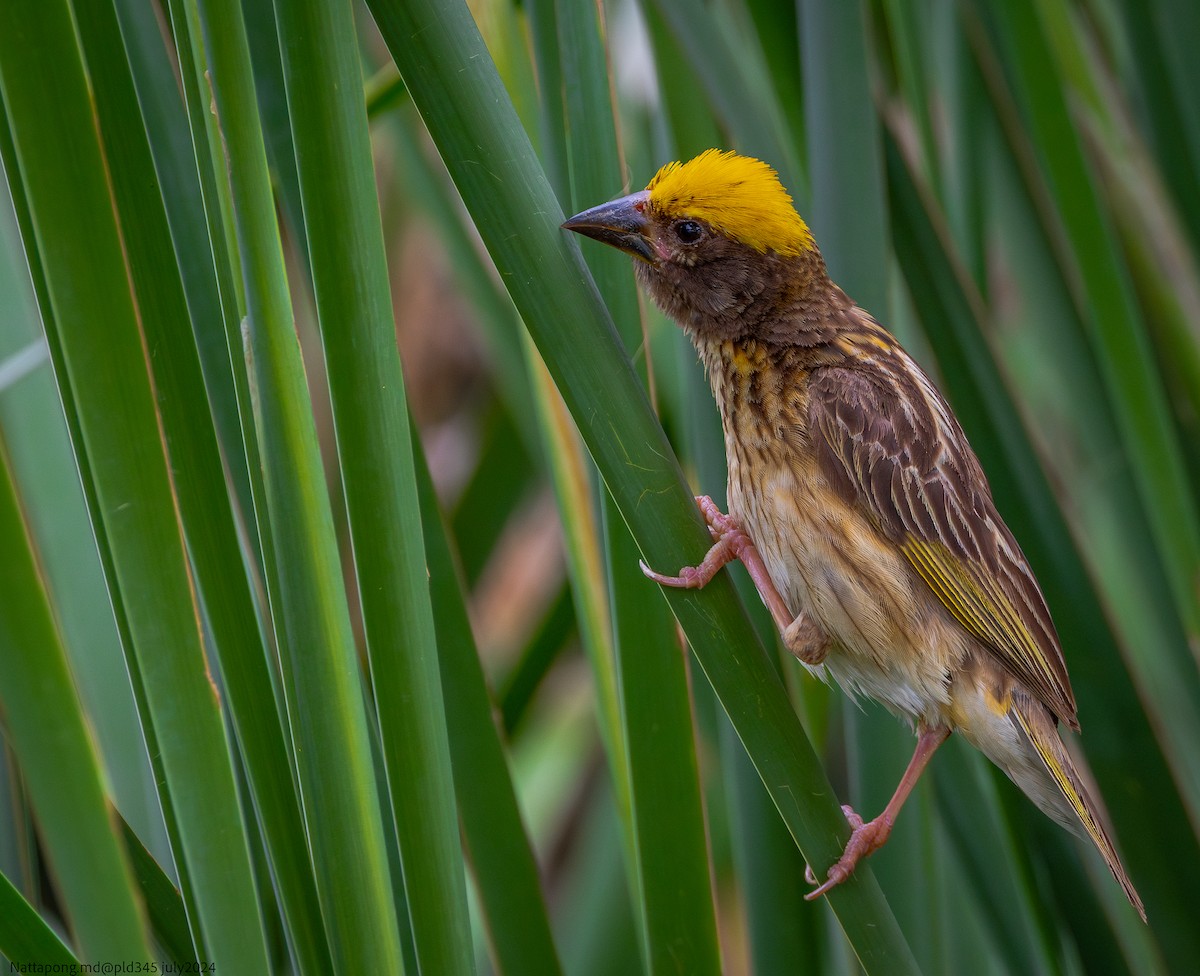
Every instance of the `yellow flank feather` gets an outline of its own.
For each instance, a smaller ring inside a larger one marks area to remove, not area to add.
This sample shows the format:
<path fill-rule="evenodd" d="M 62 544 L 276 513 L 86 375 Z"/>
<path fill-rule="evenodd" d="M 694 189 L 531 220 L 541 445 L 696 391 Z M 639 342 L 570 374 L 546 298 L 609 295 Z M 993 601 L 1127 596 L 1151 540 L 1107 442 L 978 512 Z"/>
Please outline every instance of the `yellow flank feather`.
<path fill-rule="evenodd" d="M 993 604 L 974 581 L 957 566 L 954 559 L 940 546 L 910 538 L 901 547 L 902 551 L 940 600 L 968 630 L 997 648 L 1006 648 L 1012 637 L 1003 621 L 999 619 Z M 1025 652 L 1022 645 L 1019 652 Z"/>
<path fill-rule="evenodd" d="M 705 221 L 720 231 L 760 252 L 770 250 L 792 257 L 815 248 L 812 234 L 793 206 L 792 199 L 780 182 L 776 171 L 764 162 L 729 151 L 710 149 L 686 163 L 674 162 L 663 165 L 647 186 L 651 208 L 671 218 L 689 217 Z"/>
<path fill-rule="evenodd" d="M 968 564 L 952 555 L 944 545 L 910 538 L 901 545 L 902 552 L 938 598 L 965 628 L 983 641 L 994 651 L 1009 670 L 1025 681 L 1040 700 L 1071 725 L 1073 717 L 1069 691 L 1062 685 L 1045 653 L 996 580 L 984 574 L 970 572 Z"/>

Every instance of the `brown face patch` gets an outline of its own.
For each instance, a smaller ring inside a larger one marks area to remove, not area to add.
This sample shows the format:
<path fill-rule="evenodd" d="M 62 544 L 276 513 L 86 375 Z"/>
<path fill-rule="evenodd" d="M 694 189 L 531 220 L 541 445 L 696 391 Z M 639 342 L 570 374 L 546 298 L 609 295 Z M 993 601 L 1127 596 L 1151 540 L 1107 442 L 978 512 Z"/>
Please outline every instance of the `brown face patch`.
<path fill-rule="evenodd" d="M 822 258 L 816 249 L 794 256 L 759 252 L 700 221 L 655 220 L 653 246 L 662 259 L 657 265 L 637 264 L 637 278 L 659 307 L 695 338 L 710 341 L 757 339 L 770 342 L 812 344 L 812 338 L 804 333 L 820 326 L 822 333 L 829 322 L 852 304 L 828 279 Z M 696 226 L 702 233 L 691 241 Z M 680 227 L 685 222 L 695 227 Z"/>

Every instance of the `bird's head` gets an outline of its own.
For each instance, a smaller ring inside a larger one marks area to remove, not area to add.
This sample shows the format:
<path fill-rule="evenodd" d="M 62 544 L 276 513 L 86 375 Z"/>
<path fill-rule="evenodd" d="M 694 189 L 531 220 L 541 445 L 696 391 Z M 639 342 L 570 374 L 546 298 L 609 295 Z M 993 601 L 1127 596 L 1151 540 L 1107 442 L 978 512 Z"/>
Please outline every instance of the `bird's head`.
<path fill-rule="evenodd" d="M 638 278 L 662 309 L 697 337 L 724 339 L 757 334 L 762 323 L 778 321 L 812 283 L 824 279 L 824 266 L 809 229 L 795 209 L 775 170 L 757 159 L 711 149 L 685 163 L 673 162 L 661 167 L 644 190 L 585 211 L 567 220 L 563 226 L 633 255 Z"/>

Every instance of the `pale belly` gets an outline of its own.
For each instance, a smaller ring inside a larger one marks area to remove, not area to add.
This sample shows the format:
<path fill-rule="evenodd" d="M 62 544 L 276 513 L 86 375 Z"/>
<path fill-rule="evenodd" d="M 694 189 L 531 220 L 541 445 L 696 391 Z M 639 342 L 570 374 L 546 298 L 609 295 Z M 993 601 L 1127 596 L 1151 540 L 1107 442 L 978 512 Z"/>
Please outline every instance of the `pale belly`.
<path fill-rule="evenodd" d="M 730 508 L 759 548 L 771 577 L 792 614 L 807 613 L 834 642 L 824 663 L 808 669 L 825 679 L 827 670 L 847 692 L 878 700 L 894 713 L 919 724 L 957 725 L 955 709 L 951 699 L 951 676 L 957 673 L 970 652 L 967 636 L 897 549 L 860 521 L 831 491 L 819 491 L 818 474 L 810 470 L 808 479 L 788 469 L 777 469 L 758 494 L 746 494 L 731 476 L 729 490 Z"/>

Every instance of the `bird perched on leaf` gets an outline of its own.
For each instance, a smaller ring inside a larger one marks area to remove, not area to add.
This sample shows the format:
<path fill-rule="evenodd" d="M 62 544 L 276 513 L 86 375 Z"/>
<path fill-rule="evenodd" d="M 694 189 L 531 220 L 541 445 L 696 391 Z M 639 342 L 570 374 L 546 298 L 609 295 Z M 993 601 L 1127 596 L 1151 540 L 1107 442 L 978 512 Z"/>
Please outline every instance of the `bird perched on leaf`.
<path fill-rule="evenodd" d="M 578 214 L 562 226 L 632 254 L 639 283 L 690 338 L 701 356 L 723 421 L 728 463 L 728 516 L 705 497 L 698 500 L 716 543 L 701 564 L 671 577 L 642 568 L 663 586 L 702 587 L 729 560 L 743 560 L 791 650 L 811 671 L 831 674 L 846 691 L 876 699 L 915 725 L 919 738 L 912 760 L 885 811 L 869 823 L 845 807 L 853 831 L 846 850 L 809 898 L 823 894 L 850 876 L 859 860 L 884 844 L 899 811 L 936 748 L 956 729 L 993 761 L 1051 818 L 1090 837 L 1139 914 L 1145 912 L 1104 825 L 1103 818 L 1058 734 L 1058 723 L 1078 731 L 1076 705 L 1056 631 L 1029 564 L 995 507 L 985 474 L 945 399 L 893 337 L 831 281 L 812 235 L 771 167 L 755 159 L 711 149 L 688 162 L 664 165 L 644 190 Z"/>

